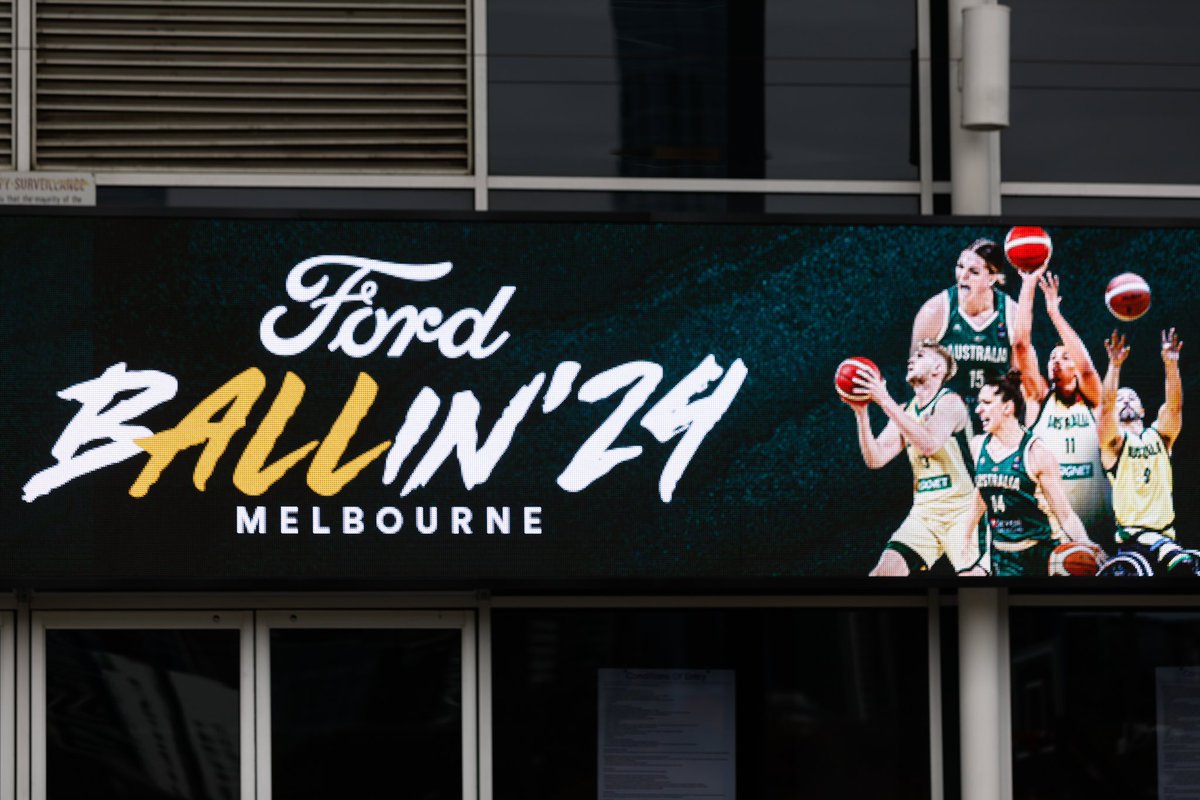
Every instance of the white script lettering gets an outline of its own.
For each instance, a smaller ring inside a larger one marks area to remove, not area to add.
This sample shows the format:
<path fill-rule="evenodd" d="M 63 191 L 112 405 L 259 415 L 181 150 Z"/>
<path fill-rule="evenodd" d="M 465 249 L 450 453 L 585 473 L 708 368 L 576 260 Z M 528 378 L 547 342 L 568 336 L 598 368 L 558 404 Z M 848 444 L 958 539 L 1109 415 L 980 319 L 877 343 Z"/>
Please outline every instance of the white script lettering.
<path fill-rule="evenodd" d="M 260 324 L 260 337 L 264 347 L 275 355 L 292 356 L 302 353 L 312 346 L 330 329 L 342 306 L 362 304 L 346 315 L 327 345 L 331 352 L 341 351 L 353 358 L 362 358 L 374 352 L 395 332 L 386 356 L 395 358 L 401 356 L 413 340 L 436 344 L 444 357 L 454 359 L 467 355 L 476 360 L 485 359 L 497 351 L 511 335 L 503 330 L 489 342 L 488 337 L 516 290 L 513 286 L 501 286 L 485 312 L 471 307 L 461 309 L 448 316 L 439 308 L 432 306 L 420 309 L 413 305 L 406 305 L 394 311 L 374 307 L 374 299 L 379 290 L 378 282 L 366 278 L 373 274 L 414 282 L 431 282 L 447 276 L 453 267 L 449 261 L 427 264 L 402 264 L 346 255 L 321 255 L 304 260 L 293 267 L 286 280 L 287 293 L 292 302 L 308 305 L 316 314 L 302 331 L 290 336 L 279 333 L 277 324 L 292 310 L 286 305 L 276 306 L 265 314 Z M 345 267 L 354 269 L 335 290 L 326 295 L 330 282 L 329 268 Z M 315 281 L 306 284 L 306 275 L 315 270 L 324 270 Z"/>

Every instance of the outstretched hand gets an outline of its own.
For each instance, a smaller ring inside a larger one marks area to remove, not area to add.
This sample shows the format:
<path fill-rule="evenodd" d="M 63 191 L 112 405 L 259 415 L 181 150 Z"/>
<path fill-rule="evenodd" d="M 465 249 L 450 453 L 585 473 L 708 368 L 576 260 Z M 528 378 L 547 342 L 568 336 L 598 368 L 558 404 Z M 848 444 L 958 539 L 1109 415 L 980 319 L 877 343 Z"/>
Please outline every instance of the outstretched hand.
<path fill-rule="evenodd" d="M 1110 338 L 1105 340 L 1104 346 L 1109 358 L 1110 363 L 1115 367 L 1120 368 L 1130 353 L 1130 348 L 1127 343 L 1127 337 L 1123 334 L 1119 334 L 1115 329 Z"/>
<path fill-rule="evenodd" d="M 1031 281 L 1038 282 L 1046 272 L 1050 262 L 1048 258 L 1041 266 L 1031 271 L 1019 270 L 1018 271 L 1023 283 Z"/>
<path fill-rule="evenodd" d="M 1178 362 L 1183 344 L 1177 335 L 1174 327 L 1168 331 L 1162 331 L 1162 347 L 1161 352 L 1164 363 L 1173 362 Z"/>
<path fill-rule="evenodd" d="M 1061 296 L 1059 293 L 1059 278 L 1057 274 L 1047 272 L 1039 280 L 1039 286 L 1044 296 L 1047 309 L 1049 313 L 1057 312 L 1061 303 Z"/>

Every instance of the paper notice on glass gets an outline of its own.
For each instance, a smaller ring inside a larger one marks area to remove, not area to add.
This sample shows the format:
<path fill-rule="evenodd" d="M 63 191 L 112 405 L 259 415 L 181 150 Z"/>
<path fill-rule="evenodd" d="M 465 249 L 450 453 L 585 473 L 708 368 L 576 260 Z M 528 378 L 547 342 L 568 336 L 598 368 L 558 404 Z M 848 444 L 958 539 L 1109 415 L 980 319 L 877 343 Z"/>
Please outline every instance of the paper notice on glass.
<path fill-rule="evenodd" d="M 735 674 L 733 670 L 599 669 L 598 687 L 598 800 L 735 800 Z"/>
<path fill-rule="evenodd" d="M 1160 667 L 1156 669 L 1158 750 L 1158 800 L 1194 800 L 1200 796 L 1200 667 Z"/>

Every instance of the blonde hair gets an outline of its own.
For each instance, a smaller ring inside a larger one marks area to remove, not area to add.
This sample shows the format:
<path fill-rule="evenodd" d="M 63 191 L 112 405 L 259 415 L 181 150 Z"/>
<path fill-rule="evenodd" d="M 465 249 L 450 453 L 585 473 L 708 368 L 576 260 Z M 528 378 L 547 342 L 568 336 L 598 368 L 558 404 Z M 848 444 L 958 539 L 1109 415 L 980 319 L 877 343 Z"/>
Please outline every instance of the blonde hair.
<path fill-rule="evenodd" d="M 950 351 L 940 343 L 928 338 L 924 338 L 918 345 L 917 350 L 925 348 L 931 349 L 941 357 L 945 363 L 946 367 L 946 373 L 942 381 L 943 385 L 951 379 L 957 373 L 957 364 L 956 360 Z"/>

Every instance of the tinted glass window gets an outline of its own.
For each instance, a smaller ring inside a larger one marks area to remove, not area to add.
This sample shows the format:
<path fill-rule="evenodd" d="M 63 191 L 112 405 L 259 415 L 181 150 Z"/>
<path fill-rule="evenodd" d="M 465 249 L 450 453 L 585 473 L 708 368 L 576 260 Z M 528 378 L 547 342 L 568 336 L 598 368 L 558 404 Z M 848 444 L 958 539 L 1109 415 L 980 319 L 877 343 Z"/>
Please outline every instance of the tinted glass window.
<path fill-rule="evenodd" d="M 926 616 L 922 610 L 554 611 L 494 611 L 495 797 L 507 800 L 594 800 L 597 796 L 599 707 L 601 670 L 731 670 L 736 694 L 736 796 L 761 799 L 927 798 L 929 794 L 929 744 Z"/>
<path fill-rule="evenodd" d="M 1195 771 L 1194 743 L 1200 734 L 1195 708 L 1200 701 L 1200 612 L 1112 612 L 1022 608 L 1011 611 L 1014 800 L 1053 798 L 1060 800 L 1119 800 L 1194 796 L 1194 792 L 1172 793 L 1187 783 L 1171 786 L 1176 780 Z"/>
<path fill-rule="evenodd" d="M 459 800 L 462 796 L 461 633 L 456 630 L 271 630 L 272 787 L 275 800 L 410 797 L 425 800 Z"/>
<path fill-rule="evenodd" d="M 582 0 L 568 4 L 543 0 L 500 0 L 489 4 L 489 171 L 498 174 L 664 177 L 884 179 L 915 178 L 913 53 L 916 41 L 913 4 L 881 5 L 860 0 L 821 6 L 753 0 L 710 2 L 706 0 Z"/>
<path fill-rule="evenodd" d="M 1003 198 L 1003 210 L 1006 215 L 1050 216 L 1092 218 L 1101 217 L 1119 218 L 1144 217 L 1159 219 L 1194 219 L 1200 216 L 1200 199 L 1075 197 L 1027 197 L 1009 196 Z"/>
<path fill-rule="evenodd" d="M 239 631 L 204 631 L 52 630 L 46 632 L 47 796 L 53 800 L 144 798 L 151 800 L 210 798 L 220 800 L 240 797 Z"/>
<path fill-rule="evenodd" d="M 1200 53 L 1196 46 L 1196 32 L 1200 25 L 1200 5 L 1176 0 L 1107 4 L 1103 14 L 1088 0 L 1011 0 L 1011 126 L 1002 136 L 1004 179 L 1012 181 L 1063 181 L 1200 183 L 1200 160 L 1194 157 L 1196 132 L 1200 127 Z"/>
<path fill-rule="evenodd" d="M 917 179 L 918 171 L 915 5 L 907 2 L 880 3 L 869 0 L 850 0 L 834 3 L 767 2 L 766 7 L 766 96 L 767 177 L 833 179 Z"/>

